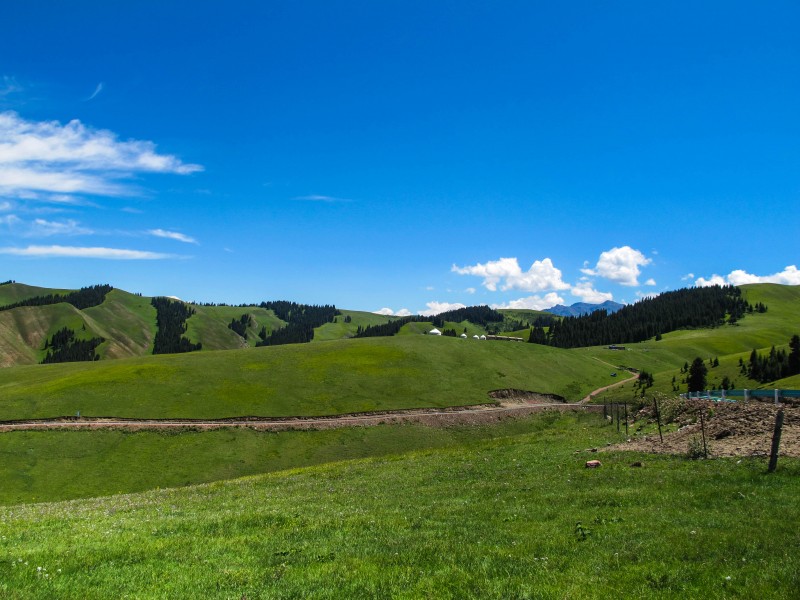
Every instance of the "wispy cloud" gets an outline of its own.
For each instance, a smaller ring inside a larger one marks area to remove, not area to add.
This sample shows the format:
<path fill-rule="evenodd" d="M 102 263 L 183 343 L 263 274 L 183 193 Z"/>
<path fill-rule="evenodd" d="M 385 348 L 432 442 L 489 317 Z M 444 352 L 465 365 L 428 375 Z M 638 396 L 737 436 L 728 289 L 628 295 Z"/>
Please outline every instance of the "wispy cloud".
<path fill-rule="evenodd" d="M 116 260 L 155 260 L 181 258 L 180 256 L 146 251 L 100 247 L 81 247 L 52 245 L 50 246 L 28 246 L 23 248 L 15 247 L 0 248 L 0 254 L 39 258 L 82 258 Z"/>
<path fill-rule="evenodd" d="M 19 92 L 23 90 L 22 86 L 17 82 L 15 78 L 5 75 L 0 80 L 0 98 L 7 96 L 11 94 Z"/>
<path fill-rule="evenodd" d="M 178 232 L 169 231 L 161 229 L 153 229 L 147 231 L 148 234 L 157 237 L 164 238 L 191 244 L 199 244 L 199 242 L 194 238 Z"/>
<path fill-rule="evenodd" d="M 321 195 L 308 195 L 304 196 L 300 196 L 292 198 L 297 201 L 305 201 L 327 203 L 349 203 L 354 201 L 352 199 L 335 197 L 331 196 Z"/>
<path fill-rule="evenodd" d="M 49 221 L 42 219 L 35 219 L 30 225 L 27 232 L 23 234 L 26 237 L 48 237 L 57 235 L 68 236 L 89 235 L 94 233 L 94 231 L 81 225 L 75 220 L 70 219 L 65 221 Z"/>
<path fill-rule="evenodd" d="M 130 195 L 136 190 L 126 181 L 138 173 L 168 173 L 184 175 L 201 171 L 201 165 L 184 163 L 174 155 L 157 153 L 154 142 L 137 140 L 120 141 L 112 131 L 89 128 L 76 119 L 64 125 L 56 121 L 29 121 L 12 111 L 0 112 L 0 193 L 13 197 L 23 197 L 27 194 L 79 194 L 118 196 Z"/>
<path fill-rule="evenodd" d="M 98 83 L 94 91 L 85 101 L 88 101 L 92 100 L 96 97 L 103 91 L 104 87 L 104 86 L 103 82 L 99 82 L 101 83 Z"/>

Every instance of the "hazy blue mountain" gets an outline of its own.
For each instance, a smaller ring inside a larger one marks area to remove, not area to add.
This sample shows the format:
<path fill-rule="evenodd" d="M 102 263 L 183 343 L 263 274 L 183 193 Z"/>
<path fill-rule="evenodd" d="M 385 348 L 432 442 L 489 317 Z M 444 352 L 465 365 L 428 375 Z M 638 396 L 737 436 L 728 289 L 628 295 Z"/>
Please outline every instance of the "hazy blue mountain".
<path fill-rule="evenodd" d="M 613 301 L 606 301 L 600 304 L 593 304 L 582 302 L 575 303 L 571 306 L 557 305 L 545 311 L 562 317 L 573 316 L 578 316 L 591 313 L 600 310 L 605 310 L 610 314 L 614 313 L 624 307 L 624 305 Z"/>

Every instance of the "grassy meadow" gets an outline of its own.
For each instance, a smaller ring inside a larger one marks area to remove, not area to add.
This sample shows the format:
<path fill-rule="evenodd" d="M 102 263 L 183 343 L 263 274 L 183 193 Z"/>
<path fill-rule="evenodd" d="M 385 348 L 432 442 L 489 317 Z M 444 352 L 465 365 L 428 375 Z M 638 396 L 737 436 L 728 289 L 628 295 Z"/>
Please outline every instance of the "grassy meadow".
<path fill-rule="evenodd" d="M 581 399 L 589 391 L 610 381 L 608 366 L 570 351 L 522 343 L 490 342 L 420 335 L 333 341 L 252 349 L 155 356 L 86 363 L 26 366 L 0 370 L 0 420 L 76 415 L 154 418 L 215 418 L 250 415 L 268 416 L 325 415 L 379 410 L 476 404 L 488 401 L 489 390 L 512 388 L 558 394 L 573 400 Z"/>
<path fill-rule="evenodd" d="M 0 507 L 0 596 L 8 599 L 57 597 L 360 598 L 793 598 L 800 587 L 800 534 L 789 524 L 800 522 L 800 461 L 782 460 L 778 472 L 767 476 L 763 459 L 690 461 L 684 458 L 613 452 L 598 454 L 604 465 L 597 470 L 583 468 L 588 455 L 574 451 L 615 440 L 616 432 L 595 415 L 550 414 L 527 418 L 504 436 L 487 439 L 464 438 L 457 445 L 289 470 L 205 485 L 67 502 Z M 644 461 L 641 469 L 629 466 L 635 460 Z"/>

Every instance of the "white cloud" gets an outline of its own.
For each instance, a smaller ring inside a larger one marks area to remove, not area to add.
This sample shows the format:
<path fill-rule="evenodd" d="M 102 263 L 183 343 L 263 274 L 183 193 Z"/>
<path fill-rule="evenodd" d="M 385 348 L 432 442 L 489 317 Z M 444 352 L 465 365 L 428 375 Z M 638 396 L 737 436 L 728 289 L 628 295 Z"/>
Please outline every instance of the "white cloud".
<path fill-rule="evenodd" d="M 471 295 L 476 293 L 476 288 L 472 287 L 470 287 L 463 290 L 467 293 Z"/>
<path fill-rule="evenodd" d="M 491 308 L 498 309 L 517 309 L 544 310 L 552 307 L 558 304 L 564 304 L 564 299 L 554 292 L 551 292 L 542 297 L 535 295 L 501 304 L 493 304 Z"/>
<path fill-rule="evenodd" d="M 452 303 L 432 301 L 425 304 L 429 308 L 423 311 L 419 311 L 418 315 L 427 316 L 433 316 L 445 312 L 462 308 L 466 308 L 466 305 L 459 303 Z"/>
<path fill-rule="evenodd" d="M 735 286 L 753 283 L 774 283 L 786 285 L 800 285 L 800 272 L 796 265 L 788 265 L 783 271 L 770 275 L 760 276 L 748 273 L 746 271 L 739 269 L 733 271 L 725 277 L 715 274 L 708 279 L 701 277 L 695 281 L 695 285 L 701 287 L 730 284 Z"/>
<path fill-rule="evenodd" d="M 22 86 L 18 84 L 15 78 L 4 75 L 0 83 L 0 98 L 14 93 L 22 91 Z"/>
<path fill-rule="evenodd" d="M 94 91 L 86 100 L 87 101 L 93 100 L 96 97 L 102 92 L 104 88 L 104 84 L 102 82 L 98 83 Z"/>
<path fill-rule="evenodd" d="M 687 281 L 695 278 L 695 274 L 690 272 L 681 278 L 682 281 Z"/>
<path fill-rule="evenodd" d="M 319 202 L 328 203 L 348 203 L 353 201 L 351 199 L 334 197 L 333 196 L 321 195 L 311 194 L 313 195 L 299 196 L 294 198 L 294 200 L 303 201 Z"/>
<path fill-rule="evenodd" d="M 412 315 L 411 311 L 405 308 L 403 308 L 395 312 L 395 311 L 390 308 L 382 308 L 379 310 L 373 312 L 376 314 L 388 316 L 392 316 L 403 317 Z"/>
<path fill-rule="evenodd" d="M 15 227 L 23 221 L 19 217 L 13 214 L 9 214 L 4 216 L 0 217 L 0 224 L 6 225 L 10 227 Z"/>
<path fill-rule="evenodd" d="M 151 260 L 180 258 L 174 255 L 134 250 L 97 247 L 77 247 L 53 245 L 51 246 L 29 246 L 25 248 L 12 247 L 0 248 L 0 254 L 41 258 L 86 258 L 120 260 Z"/>
<path fill-rule="evenodd" d="M 137 173 L 151 172 L 181 174 L 188 174 L 203 170 L 200 165 L 184 163 L 174 155 L 157 153 L 155 144 L 149 141 L 134 140 L 120 141 L 112 131 L 89 128 L 76 119 L 64 125 L 56 121 L 28 121 L 12 111 L 0 112 L 0 193 L 21 198 L 30 193 L 69 194 L 90 194 L 119 196 L 132 193 L 130 186 L 122 182 Z"/>
<path fill-rule="evenodd" d="M 568 289 L 569 285 L 562 280 L 562 274 L 560 270 L 555 268 L 550 258 L 535 261 L 527 272 L 523 272 L 519 265 L 517 258 L 501 258 L 496 261 L 490 261 L 484 264 L 479 263 L 473 266 L 460 267 L 453 265 L 450 271 L 463 275 L 470 275 L 483 277 L 482 285 L 491 291 L 496 291 L 500 283 L 500 289 L 504 291 L 514 289 L 532 292 L 537 292 L 547 290 L 555 290 Z"/>
<path fill-rule="evenodd" d="M 164 238 L 191 244 L 200 244 L 196 239 L 181 233 L 159 229 L 147 230 L 147 234 L 157 237 Z"/>
<path fill-rule="evenodd" d="M 645 293 L 638 290 L 635 294 L 637 298 L 642 299 L 651 299 L 656 297 L 660 295 L 660 292 L 649 292 Z"/>
<path fill-rule="evenodd" d="M 613 295 L 609 293 L 600 292 L 594 289 L 591 282 L 581 282 L 571 288 L 571 295 L 581 298 L 582 301 L 587 303 L 598 304 L 609 300 L 613 300 Z"/>
<path fill-rule="evenodd" d="M 657 285 L 655 280 L 652 278 L 651 278 L 647 280 L 644 285 L 651 286 L 655 286 Z"/>
<path fill-rule="evenodd" d="M 638 280 L 640 273 L 639 267 L 650 264 L 652 259 L 647 258 L 639 251 L 627 246 L 615 247 L 610 250 L 602 252 L 594 269 L 587 268 L 581 269 L 584 274 L 594 276 L 599 276 L 626 286 L 634 286 L 639 285 Z"/>
<path fill-rule="evenodd" d="M 699 287 L 706 287 L 716 285 L 722 286 L 727 284 L 724 277 L 714 274 L 708 279 L 701 277 L 695 281 L 695 285 Z"/>
<path fill-rule="evenodd" d="M 25 237 L 47 237 L 55 235 L 65 235 L 69 236 L 82 235 L 88 235 L 94 233 L 92 230 L 82 226 L 76 221 L 71 219 L 64 221 L 49 221 L 42 219 L 35 219 L 30 225 L 29 230 L 25 233 Z"/>

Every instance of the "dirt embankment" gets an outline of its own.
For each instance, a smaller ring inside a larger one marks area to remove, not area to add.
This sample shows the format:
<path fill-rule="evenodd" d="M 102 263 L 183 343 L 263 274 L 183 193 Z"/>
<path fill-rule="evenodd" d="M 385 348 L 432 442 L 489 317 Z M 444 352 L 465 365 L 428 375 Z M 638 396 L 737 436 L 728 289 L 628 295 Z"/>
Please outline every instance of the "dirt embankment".
<path fill-rule="evenodd" d="M 779 407 L 772 403 L 756 402 L 712 402 L 701 400 L 689 400 L 676 412 L 675 421 L 679 426 L 678 430 L 664 435 L 662 443 L 657 431 L 643 435 L 631 434 L 630 441 L 608 448 L 656 453 L 687 454 L 691 445 L 697 447 L 702 444 L 700 412 L 704 417 L 706 445 L 710 456 L 765 456 L 769 454 L 778 409 L 784 410 L 784 418 L 779 455 L 784 456 L 800 457 L 800 406 L 787 404 Z M 652 425 L 654 418 L 653 410 L 648 408 L 635 415 L 634 432 L 637 422 Z"/>

